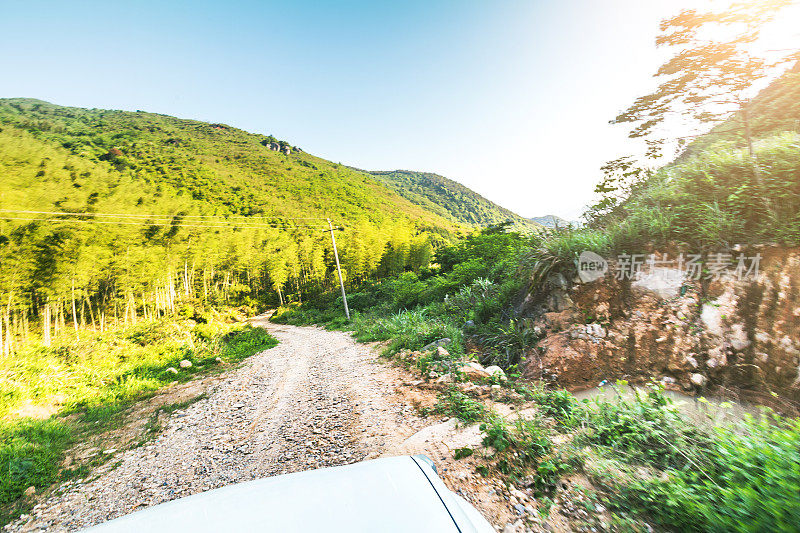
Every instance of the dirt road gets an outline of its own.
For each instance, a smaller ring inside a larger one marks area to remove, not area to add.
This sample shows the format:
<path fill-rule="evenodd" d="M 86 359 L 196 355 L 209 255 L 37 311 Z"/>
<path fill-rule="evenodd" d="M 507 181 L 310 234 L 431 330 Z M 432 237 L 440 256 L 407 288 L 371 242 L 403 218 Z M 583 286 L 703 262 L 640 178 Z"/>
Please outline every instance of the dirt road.
<path fill-rule="evenodd" d="M 488 481 L 478 479 L 468 461 L 453 462 L 453 447 L 481 442 L 477 428 L 457 428 L 455 422 L 419 418 L 414 403 L 431 403 L 435 394 L 408 385 L 413 376 L 381 360 L 369 346 L 358 344 L 347 334 L 319 329 L 273 325 L 262 319 L 253 322 L 263 326 L 279 339 L 280 345 L 256 355 L 215 382 L 207 392 L 208 397 L 172 414 L 163 432 L 150 443 L 119 452 L 105 450 L 114 457 L 85 480 L 67 485 L 36 506 L 32 513 L 7 527 L 14 531 L 70 531 L 97 524 L 141 508 L 224 485 L 272 475 L 355 462 L 374 457 L 412 453 L 426 453 L 438 463 L 446 484 L 477 505 L 492 522 L 501 526 L 507 521 L 506 505 Z"/>

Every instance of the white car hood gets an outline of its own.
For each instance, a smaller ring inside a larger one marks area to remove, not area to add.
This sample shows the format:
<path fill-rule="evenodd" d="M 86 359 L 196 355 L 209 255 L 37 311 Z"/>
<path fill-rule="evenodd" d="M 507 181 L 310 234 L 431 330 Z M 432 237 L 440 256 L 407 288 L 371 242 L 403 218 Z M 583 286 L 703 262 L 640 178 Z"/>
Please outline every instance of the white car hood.
<path fill-rule="evenodd" d="M 245 532 L 340 532 L 486 533 L 494 531 L 488 522 L 468 503 L 448 490 L 429 463 L 419 458 L 405 456 L 379 459 L 343 466 L 290 474 L 231 485 L 148 508 L 86 530 L 92 533 L 152 532 L 159 533 L 240 531 Z"/>

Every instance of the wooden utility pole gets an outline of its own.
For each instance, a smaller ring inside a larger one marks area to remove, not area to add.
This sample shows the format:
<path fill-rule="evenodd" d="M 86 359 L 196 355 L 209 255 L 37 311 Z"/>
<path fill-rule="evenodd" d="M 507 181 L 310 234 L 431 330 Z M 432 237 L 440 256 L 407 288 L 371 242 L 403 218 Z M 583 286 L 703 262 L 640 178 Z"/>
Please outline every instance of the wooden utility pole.
<path fill-rule="evenodd" d="M 336 264 L 338 274 L 343 301 L 345 314 L 348 321 L 350 320 L 350 315 L 347 300 L 345 289 L 343 281 L 335 238 L 334 231 L 330 218 L 327 219 L 331 236 L 333 248 Z"/>

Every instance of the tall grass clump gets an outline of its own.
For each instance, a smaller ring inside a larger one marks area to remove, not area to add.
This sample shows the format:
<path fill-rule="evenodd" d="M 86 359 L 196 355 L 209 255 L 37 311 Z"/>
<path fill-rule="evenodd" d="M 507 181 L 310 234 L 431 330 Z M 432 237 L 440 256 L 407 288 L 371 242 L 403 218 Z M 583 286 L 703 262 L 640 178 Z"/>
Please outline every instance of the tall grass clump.
<path fill-rule="evenodd" d="M 715 532 L 728 531 L 796 531 L 800 518 L 800 420 L 779 417 L 769 412 L 758 418 L 748 415 L 737 425 L 702 429 L 683 418 L 659 385 L 652 385 L 647 391 L 634 393 L 629 399 L 620 394 L 617 399 L 578 403 L 560 398 L 557 403 L 570 407 L 549 412 L 577 429 L 572 446 L 576 450 L 589 450 L 592 459 L 583 461 L 583 468 L 615 513 L 631 514 L 668 530 Z"/>
<path fill-rule="evenodd" d="M 650 246 L 673 242 L 685 243 L 704 249 L 740 244 L 771 242 L 794 244 L 800 243 L 800 182 L 796 179 L 800 172 L 800 134 L 786 132 L 760 141 L 756 145 L 756 159 L 759 171 L 756 175 L 753 161 L 746 150 L 723 144 L 681 162 L 665 167 L 644 183 L 620 207 L 614 214 L 598 222 L 612 237 L 613 251 L 647 250 Z"/>
<path fill-rule="evenodd" d="M 418 308 L 411 310 L 404 310 L 385 317 L 376 317 L 359 313 L 354 316 L 352 327 L 357 340 L 365 342 L 391 340 L 391 348 L 393 352 L 404 349 L 417 350 L 434 341 L 444 338 L 449 338 L 448 350 L 452 353 L 459 353 L 463 351 L 463 333 L 461 328 L 446 316 L 441 316 L 426 308 Z"/>

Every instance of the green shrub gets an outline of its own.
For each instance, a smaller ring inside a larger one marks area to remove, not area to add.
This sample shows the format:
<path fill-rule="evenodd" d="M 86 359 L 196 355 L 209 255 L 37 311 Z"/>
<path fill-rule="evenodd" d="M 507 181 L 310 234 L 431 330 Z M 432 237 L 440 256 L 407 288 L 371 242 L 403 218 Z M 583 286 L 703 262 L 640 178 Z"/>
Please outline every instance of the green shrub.
<path fill-rule="evenodd" d="M 434 413 L 446 416 L 454 417 L 465 423 L 471 424 L 481 421 L 487 414 L 487 410 L 483 403 L 472 398 L 457 389 L 453 387 L 441 393 L 438 398 L 437 404 L 432 408 L 428 410 L 426 414 Z"/>
<path fill-rule="evenodd" d="M 737 428 L 718 428 L 715 432 L 701 468 L 669 468 L 659 477 L 646 477 L 641 479 L 631 475 L 629 483 L 614 483 L 611 499 L 616 509 L 633 510 L 665 528 L 686 531 L 726 532 L 731 531 L 796 531 L 800 522 L 800 435 L 800 421 L 764 417 L 758 421 L 749 418 Z"/>
<path fill-rule="evenodd" d="M 391 350 L 396 351 L 403 349 L 417 350 L 434 341 L 448 337 L 451 341 L 447 348 L 452 354 L 463 353 L 463 333 L 458 325 L 446 316 L 437 313 L 438 309 L 433 307 L 401 311 L 388 317 L 378 317 L 356 313 L 353 317 L 352 327 L 357 340 L 369 342 L 376 341 L 391 340 Z"/>
<path fill-rule="evenodd" d="M 273 347 L 277 345 L 278 341 L 264 329 L 247 324 L 239 328 L 233 330 L 225 334 L 220 340 L 220 353 L 222 358 L 231 361 L 238 361 L 251 356 L 262 351 Z"/>
<path fill-rule="evenodd" d="M 565 390 L 549 391 L 542 390 L 531 393 L 531 399 L 536 402 L 539 410 L 544 416 L 550 416 L 563 425 L 569 426 L 575 423 L 576 412 L 579 407 L 579 403 L 572 394 Z"/>
<path fill-rule="evenodd" d="M 3 422 L 0 426 L 0 476 L 0 505 L 5 506 L 19 498 L 28 487 L 33 486 L 40 489 L 49 485 L 59 472 L 64 450 L 74 442 L 73 434 L 69 427 L 57 420 L 36 420 L 25 419 L 12 422 Z"/>
<path fill-rule="evenodd" d="M 544 460 L 552 451 L 552 445 L 546 429 L 541 426 L 537 420 L 527 420 L 519 418 L 513 423 L 509 423 L 497 416 L 493 416 L 481 425 L 481 429 L 486 435 L 483 440 L 484 445 L 493 447 L 497 452 L 495 459 L 495 466 L 503 474 L 514 480 L 521 478 L 532 469 L 537 472 L 541 466 L 541 474 L 547 477 L 539 480 L 538 487 L 543 488 L 550 485 L 561 468 L 558 463 L 552 460 Z"/>
<path fill-rule="evenodd" d="M 618 452 L 627 454 L 629 459 L 640 461 L 658 468 L 677 467 L 699 467 L 699 462 L 708 453 L 709 440 L 707 435 L 683 419 L 668 397 L 663 394 L 663 385 L 651 384 L 644 395 L 634 387 L 630 401 L 621 395 L 613 402 L 597 400 L 584 406 L 582 422 L 590 429 L 583 437 L 591 444 L 611 448 Z"/>

